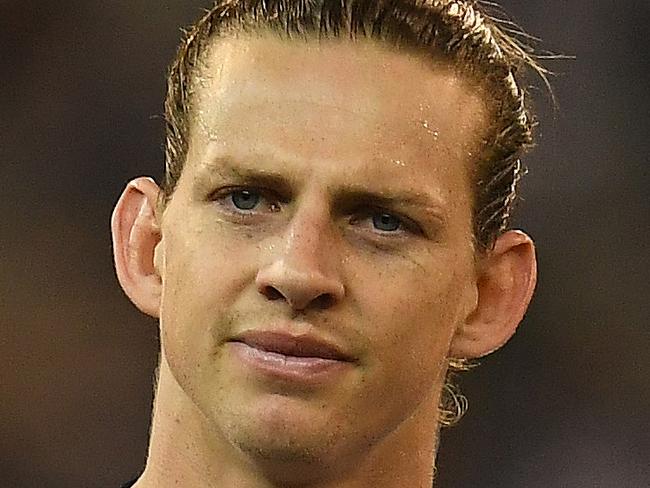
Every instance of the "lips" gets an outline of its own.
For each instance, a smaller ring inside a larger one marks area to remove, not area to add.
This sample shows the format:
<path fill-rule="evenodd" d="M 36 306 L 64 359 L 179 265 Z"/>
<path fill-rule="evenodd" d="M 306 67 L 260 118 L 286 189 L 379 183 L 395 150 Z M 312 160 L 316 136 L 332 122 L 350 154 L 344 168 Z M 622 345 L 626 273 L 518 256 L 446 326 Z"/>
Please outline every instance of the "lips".
<path fill-rule="evenodd" d="M 339 347 L 315 336 L 309 334 L 297 335 L 292 335 L 286 332 L 266 331 L 247 331 L 232 340 L 234 342 L 241 342 L 262 351 L 278 353 L 287 356 L 319 358 L 350 362 L 354 359 L 349 355 L 344 353 Z"/>

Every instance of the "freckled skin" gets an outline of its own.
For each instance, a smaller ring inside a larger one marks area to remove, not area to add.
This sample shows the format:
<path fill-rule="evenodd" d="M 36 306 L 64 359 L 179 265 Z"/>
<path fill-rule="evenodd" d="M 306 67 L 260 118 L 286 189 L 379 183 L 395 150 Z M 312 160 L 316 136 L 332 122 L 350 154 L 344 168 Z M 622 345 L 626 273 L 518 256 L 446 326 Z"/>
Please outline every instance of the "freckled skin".
<path fill-rule="evenodd" d="M 150 464 L 161 464 L 166 455 L 184 458 L 191 469 L 167 473 L 193 486 L 272 487 L 304 481 L 304 486 L 335 487 L 395 486 L 418 479 L 431 467 L 435 446 L 437 405 L 445 373 L 445 361 L 455 328 L 475 308 L 477 290 L 471 234 L 471 204 L 466 155 L 474 149 L 485 123 L 483 105 L 470 85 L 442 66 L 435 70 L 415 57 L 384 50 L 370 43 L 289 43 L 272 39 L 225 40 L 211 49 L 197 91 L 187 164 L 162 221 L 162 240 L 156 251 L 164 256 L 162 305 L 160 310 L 163 357 L 153 436 Z M 226 341 L 243 330 L 268 328 L 287 321 L 338 344 L 359 359 L 338 381 L 315 390 L 297 391 L 259 380 L 242 371 Z M 381 193 L 405 192 L 431 199 L 442 223 L 421 209 L 386 209 L 406 216 L 420 227 L 419 231 L 382 232 L 374 227 L 372 215 L 359 214 L 354 207 L 337 207 L 337 191 L 349 185 Z M 271 187 L 244 222 L 230 199 L 212 200 L 210 194 L 239 183 L 226 176 L 208 176 L 208 169 L 221 159 L 230 157 L 232 166 L 281 175 L 291 187 L 291 196 L 276 195 Z M 412 452 L 415 464 L 386 476 L 386 468 L 398 452 Z M 309 298 L 335 290 L 343 290 L 327 308 L 317 308 Z M 272 301 L 259 290 L 264 285 L 279 287 L 287 296 Z M 190 484 L 211 480 L 219 485 Z"/>

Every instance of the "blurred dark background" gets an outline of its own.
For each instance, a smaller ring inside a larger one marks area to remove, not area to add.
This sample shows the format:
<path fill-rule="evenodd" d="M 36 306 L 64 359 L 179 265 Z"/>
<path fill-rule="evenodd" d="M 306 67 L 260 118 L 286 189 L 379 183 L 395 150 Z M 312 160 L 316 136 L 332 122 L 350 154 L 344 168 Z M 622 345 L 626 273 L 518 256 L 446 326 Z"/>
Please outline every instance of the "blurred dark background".
<path fill-rule="evenodd" d="M 180 36 L 178 28 L 193 21 L 206 1 L 1 0 L 0 9 L 0 488 L 114 488 L 138 474 L 145 462 L 152 395 L 152 378 L 157 356 L 157 323 L 138 312 L 121 292 L 113 269 L 109 219 L 115 203 L 128 179 L 145 174 L 160 180 L 163 164 L 161 119 L 165 71 Z M 516 222 L 537 240 L 540 273 L 537 294 L 518 334 L 505 348 L 482 361 L 482 366 L 462 378 L 463 389 L 470 399 L 470 411 L 458 427 L 443 430 L 438 483 L 439 488 L 650 487 L 650 325 L 648 320 L 650 141 L 649 39 L 650 3 L 646 0 L 508 1 L 501 3 L 526 30 L 544 39 L 543 48 L 577 56 L 576 60 L 549 63 L 560 74 L 551 80 L 561 108 L 556 113 L 543 89 L 536 92 L 540 112 L 539 147 L 525 160 L 530 169 Z"/>

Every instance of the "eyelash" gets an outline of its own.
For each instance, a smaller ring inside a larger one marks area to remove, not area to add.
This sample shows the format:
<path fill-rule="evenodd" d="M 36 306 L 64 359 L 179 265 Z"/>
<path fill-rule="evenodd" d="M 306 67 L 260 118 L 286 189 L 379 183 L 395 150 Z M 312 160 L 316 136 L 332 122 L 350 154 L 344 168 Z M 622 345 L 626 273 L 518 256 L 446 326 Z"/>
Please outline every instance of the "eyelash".
<path fill-rule="evenodd" d="M 248 191 L 261 197 L 261 199 L 271 203 L 271 212 L 274 213 L 280 211 L 280 205 L 274 202 L 282 203 L 282 199 L 272 196 L 273 192 L 265 189 L 252 187 L 228 187 L 211 194 L 210 200 L 217 202 L 220 206 L 225 208 L 225 211 L 243 220 L 253 218 L 257 213 L 255 209 L 247 210 L 237 208 L 230 199 L 236 192 Z M 393 238 L 405 232 L 416 234 L 422 234 L 422 231 L 417 223 L 405 216 L 379 207 L 367 206 L 362 206 L 354 210 L 355 216 L 349 220 L 355 223 L 359 221 L 378 214 L 385 214 L 395 218 L 399 221 L 400 227 L 393 231 L 384 231 L 375 228 L 377 235 Z"/>

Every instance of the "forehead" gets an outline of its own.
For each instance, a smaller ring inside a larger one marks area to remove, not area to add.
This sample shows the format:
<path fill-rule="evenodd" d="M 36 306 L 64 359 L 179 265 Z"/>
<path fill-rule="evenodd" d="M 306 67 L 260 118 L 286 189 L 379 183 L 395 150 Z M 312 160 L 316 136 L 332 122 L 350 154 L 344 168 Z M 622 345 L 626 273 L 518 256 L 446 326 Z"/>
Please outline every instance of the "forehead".
<path fill-rule="evenodd" d="M 206 154 L 215 151 L 251 150 L 259 155 L 270 151 L 280 157 L 350 163 L 349 171 L 366 169 L 370 165 L 380 171 L 426 162 L 429 170 L 443 173 L 472 159 L 486 123 L 484 104 L 479 91 L 463 77 L 447 66 L 408 52 L 398 52 L 368 40 L 353 41 L 332 39 L 323 41 L 287 40 L 267 37 L 218 39 L 207 51 L 195 80 L 188 164 L 207 164 Z M 402 172 L 401 178 L 418 177 L 418 171 Z M 393 164 L 375 164 L 382 160 Z"/>
<path fill-rule="evenodd" d="M 378 114 L 404 115 L 408 117 L 425 118 L 432 102 L 452 117 L 471 107 L 473 116 L 464 120 L 465 125 L 480 126 L 484 112 L 482 95 L 477 87 L 442 61 L 435 61 L 409 51 L 398 51 L 366 38 L 354 41 L 339 39 L 311 40 L 283 40 L 269 35 L 258 37 L 216 39 L 203 57 L 197 86 L 199 107 L 202 101 L 211 106 L 217 100 L 224 109 L 231 98 L 244 93 L 254 96 L 259 101 L 278 98 L 278 90 L 285 90 L 289 85 L 293 90 L 281 92 L 284 100 L 289 102 L 292 94 L 312 102 Z"/>
<path fill-rule="evenodd" d="M 230 89 L 229 82 L 236 80 L 239 85 L 253 84 L 260 81 L 273 85 L 289 81 L 297 87 L 306 88 L 316 97 L 332 101 L 347 101 L 346 93 L 362 90 L 370 97 L 379 97 L 389 104 L 394 103 L 398 98 L 400 102 L 426 103 L 428 99 L 446 100 L 450 109 L 458 90 L 466 90 L 465 95 L 480 104 L 480 96 L 465 76 L 457 72 L 442 60 L 435 60 L 408 50 L 398 50 L 369 39 L 348 40 L 339 38 L 316 40 L 284 40 L 268 34 L 255 37 L 223 38 L 214 40 L 203 57 L 200 70 L 202 81 L 218 79 L 218 86 L 212 84 L 211 88 Z"/>

